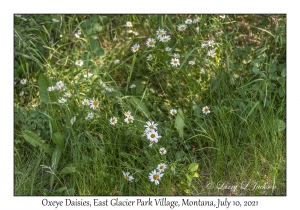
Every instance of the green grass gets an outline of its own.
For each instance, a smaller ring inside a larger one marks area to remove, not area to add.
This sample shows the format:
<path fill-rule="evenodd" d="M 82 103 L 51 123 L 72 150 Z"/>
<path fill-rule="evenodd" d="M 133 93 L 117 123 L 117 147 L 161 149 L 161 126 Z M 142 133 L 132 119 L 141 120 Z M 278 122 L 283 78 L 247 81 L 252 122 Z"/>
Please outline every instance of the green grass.
<path fill-rule="evenodd" d="M 190 24 L 185 31 L 178 31 L 177 26 L 185 22 L 187 15 L 24 15 L 27 21 L 15 16 L 15 60 L 14 79 L 16 83 L 14 90 L 14 151 L 15 195 L 202 195 L 286 195 L 286 136 L 285 132 L 286 110 L 285 91 L 286 77 L 285 15 L 267 15 L 226 15 L 225 20 L 216 15 L 196 15 L 201 19 L 196 23 Z M 157 132 L 162 138 L 151 146 L 144 132 L 147 120 L 158 124 Z M 155 37 L 158 28 L 164 29 L 171 38 L 169 42 L 156 41 L 154 48 L 147 47 L 146 40 Z M 155 169 L 160 162 L 167 166 L 157 186 L 148 179 L 149 173 Z M 82 104 L 83 99 L 98 99 L 100 103 L 96 110 Z M 60 81 L 67 88 L 50 92 L 46 89 Z M 180 66 L 172 67 L 170 63 L 175 53 L 180 55 Z M 126 111 L 131 111 L 134 121 L 128 124 L 124 120 Z M 124 178 L 122 171 L 128 172 L 135 178 L 130 182 Z M 110 125 L 109 119 L 114 116 L 118 119 L 117 125 Z M 213 47 L 201 46 L 209 40 L 216 42 Z M 134 53 L 130 49 L 135 44 L 140 44 L 140 49 Z M 207 51 L 214 48 L 215 57 L 209 57 Z M 164 156 L 158 152 L 162 146 L 168 151 Z M 75 60 L 83 60 L 83 66 L 75 66 Z M 205 115 L 202 110 L 206 105 L 211 112 Z M 90 111 L 95 116 L 90 120 L 85 119 Z M 132 22 L 133 28 L 124 26 L 128 20 Z M 58 103 L 61 97 L 67 99 L 67 103 Z M 174 116 L 169 113 L 172 108 L 178 111 Z M 27 81 L 24 86 L 19 81 L 24 77 Z M 154 56 L 153 60 L 147 60 L 149 53 Z M 81 29 L 80 39 L 74 36 Z M 167 46 L 173 49 L 169 52 L 164 51 Z M 96 64 L 100 61 L 104 62 L 103 67 Z M 70 120 L 75 116 L 76 120 L 72 125 Z M 64 96 L 66 92 L 71 93 L 71 97 Z M 138 35 L 126 31 L 138 31 Z M 196 61 L 194 66 L 188 61 Z M 255 185 L 262 189 L 253 189 Z M 59 22 L 52 22 L 55 17 Z M 118 59 L 120 63 L 113 63 Z M 238 186 L 235 190 L 231 186 Z M 240 188 L 248 183 L 247 187 Z"/>

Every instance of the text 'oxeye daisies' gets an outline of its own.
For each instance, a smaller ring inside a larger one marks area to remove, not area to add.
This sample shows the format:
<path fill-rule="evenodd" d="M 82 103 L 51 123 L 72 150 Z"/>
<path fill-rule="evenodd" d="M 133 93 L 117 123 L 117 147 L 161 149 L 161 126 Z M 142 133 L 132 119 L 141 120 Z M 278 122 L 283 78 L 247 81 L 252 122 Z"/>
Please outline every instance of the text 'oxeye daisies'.
<path fill-rule="evenodd" d="M 151 172 L 150 172 L 148 177 L 150 180 L 150 181 L 155 183 L 155 185 L 158 185 L 160 180 L 163 176 L 164 174 L 159 171 L 156 171 L 156 169 L 154 170 Z"/>
<path fill-rule="evenodd" d="M 129 176 L 130 172 L 124 172 L 123 170 L 123 175 L 125 179 L 131 182 L 133 181 L 131 180 L 135 179 L 131 176 Z"/>

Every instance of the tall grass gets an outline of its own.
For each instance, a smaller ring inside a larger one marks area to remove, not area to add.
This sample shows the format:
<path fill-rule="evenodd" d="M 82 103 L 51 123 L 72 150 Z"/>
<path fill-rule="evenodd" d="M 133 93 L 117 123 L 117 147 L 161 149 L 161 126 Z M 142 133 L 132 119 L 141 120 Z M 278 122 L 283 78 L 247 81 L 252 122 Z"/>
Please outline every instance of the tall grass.
<path fill-rule="evenodd" d="M 226 15 L 225 20 L 217 15 L 194 15 L 191 19 L 200 18 L 181 32 L 177 27 L 188 19 L 188 15 L 26 15 L 27 21 L 15 17 L 15 102 L 15 195 L 240 195 L 285 195 L 286 191 L 285 80 L 285 16 L 277 16 L 277 22 L 270 16 L 240 15 Z M 158 124 L 157 132 L 162 138 L 151 146 L 144 132 L 147 120 Z M 147 38 L 155 38 L 157 29 L 164 29 L 171 38 L 167 43 L 156 40 L 155 47 L 146 47 Z M 165 163 L 167 167 L 157 186 L 147 176 L 161 163 Z M 98 99 L 100 103 L 96 110 L 82 104 L 83 99 Z M 50 92 L 46 89 L 60 81 L 67 87 Z M 180 65 L 176 67 L 169 65 L 175 54 L 179 54 Z M 124 114 L 131 111 L 134 121 L 126 124 Z M 249 182 L 248 188 L 230 189 L 226 186 L 241 185 Z M 123 171 L 134 177 L 132 183 L 124 178 Z M 110 124 L 109 119 L 114 116 L 119 120 L 114 126 Z M 134 44 L 140 44 L 140 49 L 134 53 L 131 49 Z M 95 115 L 91 120 L 85 120 L 90 111 Z M 83 66 L 76 66 L 75 60 L 83 60 Z M 163 156 L 159 151 L 162 146 L 168 151 Z M 204 106 L 209 106 L 210 113 L 204 114 Z M 18 82 L 23 78 L 28 80 L 24 86 Z M 208 56 L 208 50 L 214 50 L 215 56 Z M 63 97 L 68 100 L 65 104 L 58 102 Z M 177 115 L 170 114 L 171 109 L 177 109 Z M 212 39 L 215 43 L 210 46 L 205 45 Z M 154 56 L 152 60 L 146 60 L 150 53 Z M 130 20 L 133 27 L 124 26 Z M 71 120 L 75 115 L 76 119 L 72 125 Z M 172 48 L 170 52 L 166 52 L 166 47 Z M 66 92 L 71 93 L 71 97 L 65 96 Z M 54 22 L 51 18 L 56 18 L 60 22 Z M 19 96 L 20 91 L 24 91 L 23 95 Z"/>

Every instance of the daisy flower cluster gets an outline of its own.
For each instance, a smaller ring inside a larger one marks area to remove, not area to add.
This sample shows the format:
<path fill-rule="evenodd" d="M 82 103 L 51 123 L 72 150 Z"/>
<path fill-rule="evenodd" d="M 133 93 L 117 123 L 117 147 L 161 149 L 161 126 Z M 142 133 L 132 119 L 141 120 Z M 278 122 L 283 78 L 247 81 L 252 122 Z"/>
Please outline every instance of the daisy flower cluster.
<path fill-rule="evenodd" d="M 152 121 L 147 121 L 145 127 L 144 125 L 145 129 L 144 134 L 145 134 L 147 138 L 150 142 L 150 145 L 148 146 L 152 147 L 153 144 L 158 142 L 158 140 L 162 137 L 158 134 L 157 129 L 158 124 L 154 123 L 153 121 L 151 122 Z"/>
<path fill-rule="evenodd" d="M 216 54 L 214 49 L 212 49 L 215 45 L 215 44 L 214 40 L 209 40 L 205 43 L 202 43 L 201 46 L 202 48 L 206 47 L 211 49 L 208 49 L 207 55 L 213 58 L 214 58 Z"/>
<path fill-rule="evenodd" d="M 134 119 L 134 117 L 132 116 L 130 111 L 128 111 L 124 113 L 125 117 L 124 121 L 128 124 L 131 123 L 133 123 Z"/>
<path fill-rule="evenodd" d="M 99 103 L 98 98 L 96 99 L 94 98 L 90 100 L 89 99 L 85 99 L 82 101 L 82 105 L 87 106 L 91 107 L 90 108 L 95 110 L 95 109 L 99 107 Z"/>

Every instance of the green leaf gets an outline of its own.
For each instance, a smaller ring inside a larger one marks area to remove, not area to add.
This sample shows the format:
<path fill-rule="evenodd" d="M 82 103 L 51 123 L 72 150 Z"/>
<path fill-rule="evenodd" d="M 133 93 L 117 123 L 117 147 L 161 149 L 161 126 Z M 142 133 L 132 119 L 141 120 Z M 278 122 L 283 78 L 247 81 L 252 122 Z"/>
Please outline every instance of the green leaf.
<path fill-rule="evenodd" d="M 150 113 L 147 107 L 143 101 L 138 98 L 134 96 L 131 96 L 131 101 L 136 107 L 136 108 L 144 114 L 146 118 L 149 118 L 150 117 Z"/>
<path fill-rule="evenodd" d="M 184 117 L 183 111 L 180 109 L 179 109 L 175 119 L 175 128 L 176 128 L 178 132 L 180 137 L 183 138 L 183 132 L 184 134 L 183 130 L 184 126 L 185 126 Z"/>
<path fill-rule="evenodd" d="M 46 102 L 44 103 L 53 102 L 57 102 L 57 96 L 55 91 L 48 92 L 50 91 L 46 90 L 49 89 L 47 88 L 53 85 L 46 75 L 42 74 L 41 73 L 38 79 L 39 91 L 39 93 L 41 102 Z"/>
<path fill-rule="evenodd" d="M 56 146 L 55 150 L 53 151 L 52 158 L 52 169 L 54 172 L 54 174 L 56 170 L 60 159 L 62 154 L 62 151 L 59 146 Z M 51 191 L 54 183 L 54 179 L 56 177 L 52 174 L 50 178 L 50 189 Z"/>
<path fill-rule="evenodd" d="M 279 120 L 279 118 L 276 122 L 277 124 L 277 128 L 278 132 L 279 132 L 283 131 L 286 127 L 286 123 L 282 120 Z"/>
<path fill-rule="evenodd" d="M 182 182 L 178 183 L 180 184 L 177 184 L 178 187 L 182 189 L 188 189 L 189 187 L 186 183 Z"/>
<path fill-rule="evenodd" d="M 277 80 L 280 84 L 284 84 L 285 80 L 285 78 L 283 77 L 278 77 Z"/>
<path fill-rule="evenodd" d="M 31 131 L 27 130 L 24 130 L 22 133 L 23 136 L 25 140 L 33 146 L 35 146 L 33 147 L 39 146 L 47 153 L 51 154 L 53 150 L 52 149 L 49 145 L 44 142 L 46 141 L 41 140 L 40 137 Z"/>
<path fill-rule="evenodd" d="M 186 177 L 188 182 L 190 183 L 192 181 L 193 177 L 193 176 L 189 174 L 185 174 Z"/>
<path fill-rule="evenodd" d="M 71 196 L 75 195 L 75 191 L 74 188 L 71 188 L 67 190 L 66 189 L 65 194 L 67 196 Z"/>
<path fill-rule="evenodd" d="M 194 172 L 193 177 L 198 178 L 199 176 L 200 175 L 196 172 Z"/>
<path fill-rule="evenodd" d="M 254 74 L 258 74 L 260 70 L 259 70 L 257 66 L 253 66 L 252 71 Z"/>
<path fill-rule="evenodd" d="M 104 55 L 104 53 L 105 53 L 103 49 L 99 47 L 96 51 L 96 53 L 99 57 Z"/>
<path fill-rule="evenodd" d="M 60 172 L 60 174 L 67 174 L 76 172 L 76 167 L 64 167 Z"/>
<path fill-rule="evenodd" d="M 276 72 L 277 69 L 276 65 L 276 61 L 272 60 L 271 62 L 270 60 L 269 66 L 270 64 L 269 68 L 269 72 L 273 72 L 272 73 Z"/>
<path fill-rule="evenodd" d="M 188 168 L 189 171 L 194 172 L 198 169 L 198 164 L 196 163 L 191 163 Z"/>
<path fill-rule="evenodd" d="M 57 133 L 54 133 L 52 137 L 52 141 L 58 146 L 59 146 L 61 150 L 64 150 L 64 139 L 63 135 L 59 132 L 55 132 Z"/>
<path fill-rule="evenodd" d="M 99 32 L 102 31 L 102 27 L 103 28 L 99 23 L 95 23 L 94 22 L 93 27 L 94 30 Z"/>
<path fill-rule="evenodd" d="M 98 40 L 92 39 L 90 39 L 90 46 L 93 51 L 95 51 L 99 48 L 99 44 Z"/>

